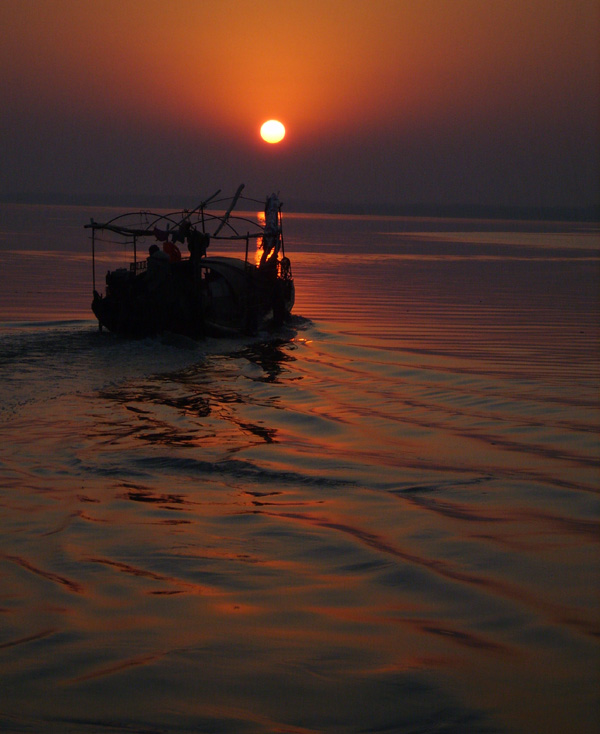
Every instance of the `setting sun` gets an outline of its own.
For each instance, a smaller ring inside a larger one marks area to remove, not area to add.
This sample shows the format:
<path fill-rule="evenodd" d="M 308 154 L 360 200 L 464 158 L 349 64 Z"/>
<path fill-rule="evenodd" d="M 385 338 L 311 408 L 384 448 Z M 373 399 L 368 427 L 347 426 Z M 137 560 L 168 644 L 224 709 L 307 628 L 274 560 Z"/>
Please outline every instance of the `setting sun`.
<path fill-rule="evenodd" d="M 283 124 L 276 120 L 268 120 L 261 126 L 260 133 L 261 136 L 264 141 L 272 144 L 280 142 L 285 137 L 285 128 Z"/>

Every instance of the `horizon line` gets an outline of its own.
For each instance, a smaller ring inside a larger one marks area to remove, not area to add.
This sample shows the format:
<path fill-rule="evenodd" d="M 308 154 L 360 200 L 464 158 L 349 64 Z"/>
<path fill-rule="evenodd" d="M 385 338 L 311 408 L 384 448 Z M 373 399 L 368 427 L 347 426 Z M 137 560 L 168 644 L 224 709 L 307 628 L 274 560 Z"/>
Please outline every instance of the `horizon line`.
<path fill-rule="evenodd" d="M 585 221 L 600 222 L 600 203 L 588 205 L 529 205 L 465 203 L 436 203 L 410 202 L 403 204 L 389 202 L 363 203 L 348 201 L 337 202 L 312 200 L 292 197 L 287 204 L 284 196 L 284 210 L 293 213 L 400 216 L 452 218 L 468 218 Z M 189 195 L 151 194 L 117 194 L 99 193 L 79 194 L 19 192 L 5 192 L 0 194 L 0 204 L 10 204 L 70 206 L 133 207 L 175 208 L 179 210 L 196 207 L 198 201 Z"/>

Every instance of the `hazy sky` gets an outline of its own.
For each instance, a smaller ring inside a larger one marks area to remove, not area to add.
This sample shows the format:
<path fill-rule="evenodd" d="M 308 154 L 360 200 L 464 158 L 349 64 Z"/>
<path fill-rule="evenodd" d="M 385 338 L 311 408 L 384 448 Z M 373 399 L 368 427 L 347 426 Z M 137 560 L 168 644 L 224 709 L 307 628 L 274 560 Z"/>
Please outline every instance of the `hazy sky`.
<path fill-rule="evenodd" d="M 599 201 L 600 4 L 595 0 L 166 0 L 0 0 L 0 86 L 1 92 L 0 195 L 15 192 L 81 193 L 208 194 L 216 188 L 233 189 L 240 181 L 260 197 L 271 189 L 280 190 L 283 199 L 444 204 L 588 205 Z M 259 139 L 260 124 L 273 116 L 287 127 L 286 140 L 272 147 Z"/>

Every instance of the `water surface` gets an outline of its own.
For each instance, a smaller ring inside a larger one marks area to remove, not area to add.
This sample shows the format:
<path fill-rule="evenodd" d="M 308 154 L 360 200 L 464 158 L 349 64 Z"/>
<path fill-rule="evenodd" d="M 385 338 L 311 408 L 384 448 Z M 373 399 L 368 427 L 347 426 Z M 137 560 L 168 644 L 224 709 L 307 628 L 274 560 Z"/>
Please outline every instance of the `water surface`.
<path fill-rule="evenodd" d="M 0 729 L 18 732 L 595 732 L 598 719 L 599 360 L 598 233 L 587 225 L 294 215 L 285 220 L 286 247 L 293 264 L 298 296 L 295 319 L 285 330 L 239 341 L 192 342 L 172 336 L 130 343 L 98 331 L 89 314 L 91 270 L 81 223 L 103 211 L 4 206 L 0 259 L 0 518 Z"/>

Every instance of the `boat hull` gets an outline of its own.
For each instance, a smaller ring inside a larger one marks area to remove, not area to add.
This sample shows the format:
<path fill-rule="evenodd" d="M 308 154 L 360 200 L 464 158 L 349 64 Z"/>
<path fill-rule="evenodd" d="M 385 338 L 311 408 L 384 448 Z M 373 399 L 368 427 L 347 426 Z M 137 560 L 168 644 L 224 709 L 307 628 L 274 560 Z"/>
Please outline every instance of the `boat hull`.
<path fill-rule="evenodd" d="M 132 338 L 142 338 L 164 332 L 171 332 L 192 337 L 252 334 L 268 322 L 279 325 L 289 318 L 294 302 L 295 293 L 293 279 L 281 268 L 259 268 L 236 258 L 224 257 L 204 258 L 195 261 L 187 260 L 171 264 L 167 276 L 158 284 L 149 282 L 146 274 L 136 275 L 123 269 L 107 274 L 106 296 L 94 291 L 92 309 L 102 327 L 113 333 Z"/>

